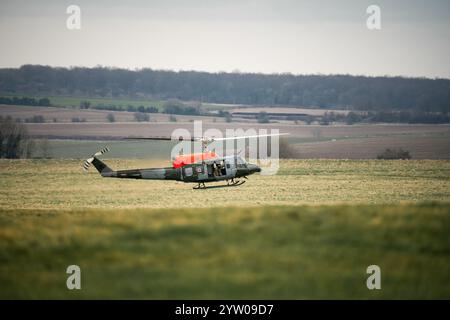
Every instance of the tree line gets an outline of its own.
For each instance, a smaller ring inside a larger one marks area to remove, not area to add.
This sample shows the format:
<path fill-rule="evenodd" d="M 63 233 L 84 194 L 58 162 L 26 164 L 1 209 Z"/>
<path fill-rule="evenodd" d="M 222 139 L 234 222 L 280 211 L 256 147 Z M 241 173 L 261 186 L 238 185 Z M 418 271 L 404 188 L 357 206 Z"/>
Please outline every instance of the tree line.
<path fill-rule="evenodd" d="M 346 114 L 331 112 L 327 112 L 322 116 L 309 119 L 309 122 L 316 120 L 321 124 L 326 125 L 335 122 L 343 122 L 350 125 L 357 123 L 394 123 L 425 124 L 439 124 L 450 123 L 450 115 L 439 113 L 432 113 L 408 111 L 394 112 L 390 111 L 370 112 L 354 112 L 352 111 Z"/>
<path fill-rule="evenodd" d="M 0 99 L 0 104 L 11 105 L 16 105 L 37 106 L 50 106 L 50 100 L 47 98 L 42 98 L 38 99 L 30 97 L 18 97 L 14 96 L 14 97 L 1 96 Z"/>
<path fill-rule="evenodd" d="M 212 73 L 192 71 L 171 71 L 144 69 L 134 71 L 122 69 L 100 67 L 92 68 L 58 68 L 36 65 L 25 65 L 19 68 L 8 68 L 0 69 L 0 92 L 11 94 L 22 93 L 30 95 L 57 95 L 124 98 L 148 98 L 164 100 L 175 99 L 186 101 L 194 101 L 231 104 L 278 105 L 376 111 L 404 111 L 449 113 L 450 109 L 450 79 L 411 78 L 397 77 L 374 77 L 343 75 L 303 75 L 281 74 L 231 73 Z"/>

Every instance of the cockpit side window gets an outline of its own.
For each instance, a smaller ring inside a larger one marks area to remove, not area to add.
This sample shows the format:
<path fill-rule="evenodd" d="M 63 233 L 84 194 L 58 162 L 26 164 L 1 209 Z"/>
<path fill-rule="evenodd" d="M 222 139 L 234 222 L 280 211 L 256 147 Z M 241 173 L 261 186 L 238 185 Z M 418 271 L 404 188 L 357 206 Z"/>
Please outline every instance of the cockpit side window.
<path fill-rule="evenodd" d="M 237 157 L 236 162 L 238 167 L 245 167 L 246 161 L 241 157 Z"/>

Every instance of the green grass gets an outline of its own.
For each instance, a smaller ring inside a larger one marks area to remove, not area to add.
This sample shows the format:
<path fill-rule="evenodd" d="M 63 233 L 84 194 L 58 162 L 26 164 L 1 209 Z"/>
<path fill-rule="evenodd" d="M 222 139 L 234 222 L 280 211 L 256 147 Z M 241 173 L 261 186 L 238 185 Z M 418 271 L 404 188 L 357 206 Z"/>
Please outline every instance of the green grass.
<path fill-rule="evenodd" d="M 195 298 L 221 298 L 302 299 L 306 298 L 397 299 L 435 298 L 447 300 L 450 296 L 450 208 L 449 204 L 427 203 L 429 204 L 333 206 L 288 206 L 278 207 L 164 210 L 156 209 L 56 211 L 52 210 L 0 210 L 0 268 L 1 298 L 138 298 Z M 82 271 L 82 290 L 70 291 L 65 288 L 67 265 L 78 264 Z M 368 290 L 366 286 L 366 267 L 373 264 L 381 266 L 382 290 Z"/>
<path fill-rule="evenodd" d="M 103 179 L 94 171 L 83 175 L 80 160 L 0 160 L 0 298 L 236 298 L 298 299 L 311 298 L 333 299 L 338 298 L 367 299 L 450 298 L 450 161 L 408 161 L 284 160 L 276 176 L 253 175 L 242 187 L 192 191 L 191 185 L 167 181 Z M 168 165 L 166 160 L 124 160 L 114 159 L 105 161 L 114 168 L 153 167 Z M 82 268 L 82 291 L 66 290 L 66 267 L 74 263 Z M 366 267 L 373 264 L 380 265 L 382 272 L 382 290 L 366 289 Z"/>
<path fill-rule="evenodd" d="M 144 106 L 145 107 L 153 106 L 158 108 L 159 112 L 162 112 L 165 100 L 146 99 L 134 99 L 112 98 L 94 98 L 86 97 L 64 96 L 44 96 L 24 94 L 0 94 L 2 96 L 7 96 L 28 97 L 37 99 L 44 98 L 48 98 L 50 101 L 52 106 L 59 107 L 79 107 L 81 102 L 88 101 L 90 102 L 91 106 L 96 106 L 101 104 L 106 105 L 112 105 L 126 109 L 130 105 L 134 107 Z M 202 103 L 202 106 L 205 111 L 210 111 L 229 110 L 236 107 L 232 105 L 221 105 L 210 103 Z"/>
<path fill-rule="evenodd" d="M 48 98 L 50 101 L 52 106 L 61 107 L 79 107 L 81 102 L 85 101 L 89 101 L 93 107 L 100 104 L 107 105 L 114 105 L 118 107 L 122 107 L 126 109 L 130 105 L 136 107 L 142 106 L 146 107 L 151 106 L 157 107 L 161 111 L 164 103 L 165 102 L 161 100 L 141 99 L 132 99 L 110 98 L 94 98 L 84 97 L 62 96 L 36 96 L 25 94 L 0 94 L 0 95 L 4 96 L 8 96 L 27 97 L 38 99 L 43 98 Z"/>
<path fill-rule="evenodd" d="M 49 98 L 52 104 L 56 106 L 80 106 L 80 102 L 85 101 L 89 101 L 93 107 L 100 104 L 107 105 L 114 105 L 118 107 L 122 107 L 126 109 L 130 105 L 135 107 L 144 106 L 146 107 L 151 106 L 158 107 L 161 111 L 164 102 L 159 100 L 152 100 L 144 99 L 146 100 L 123 99 L 95 98 L 74 97 L 67 97 L 51 96 Z"/>

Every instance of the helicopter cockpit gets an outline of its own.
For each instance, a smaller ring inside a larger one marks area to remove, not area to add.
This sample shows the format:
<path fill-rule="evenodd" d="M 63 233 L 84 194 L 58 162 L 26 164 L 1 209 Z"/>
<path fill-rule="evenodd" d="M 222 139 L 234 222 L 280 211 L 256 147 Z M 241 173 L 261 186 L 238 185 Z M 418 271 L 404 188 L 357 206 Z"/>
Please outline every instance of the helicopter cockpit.
<path fill-rule="evenodd" d="M 239 168 L 245 167 L 247 163 L 242 157 L 238 156 L 237 158 L 236 156 L 236 166 Z"/>

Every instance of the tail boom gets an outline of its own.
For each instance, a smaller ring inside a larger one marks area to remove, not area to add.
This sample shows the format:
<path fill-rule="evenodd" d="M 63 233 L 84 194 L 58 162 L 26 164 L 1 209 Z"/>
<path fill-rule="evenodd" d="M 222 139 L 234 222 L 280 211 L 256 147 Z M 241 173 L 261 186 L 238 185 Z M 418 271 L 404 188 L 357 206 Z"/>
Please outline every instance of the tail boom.
<path fill-rule="evenodd" d="M 83 165 L 84 169 L 87 171 L 91 164 L 95 167 L 102 177 L 118 178 L 139 179 L 164 180 L 171 180 L 182 181 L 181 176 L 181 169 L 169 167 L 163 168 L 133 169 L 125 170 L 119 170 L 115 171 L 113 170 L 101 160 L 96 157 L 100 155 L 105 153 L 110 150 L 107 147 L 92 155 L 91 158 L 88 158 Z"/>

